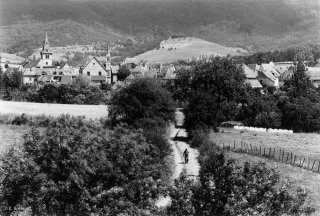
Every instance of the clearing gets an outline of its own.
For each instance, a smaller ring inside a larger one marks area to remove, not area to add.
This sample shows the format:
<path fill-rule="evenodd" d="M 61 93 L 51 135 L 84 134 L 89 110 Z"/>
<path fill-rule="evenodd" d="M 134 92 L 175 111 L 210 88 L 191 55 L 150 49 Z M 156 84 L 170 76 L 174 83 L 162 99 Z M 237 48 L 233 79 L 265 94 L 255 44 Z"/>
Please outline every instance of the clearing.
<path fill-rule="evenodd" d="M 89 119 L 95 119 L 107 117 L 108 113 L 108 107 L 105 105 L 84 105 L 64 104 L 60 104 L 38 103 L 23 102 L 1 101 L 0 99 L 0 114 L 18 115 L 25 114 L 34 116 L 39 115 L 45 115 L 55 117 L 59 116 L 63 114 L 68 114 L 74 116 L 84 116 Z"/>
<path fill-rule="evenodd" d="M 171 63 L 181 59 L 185 60 L 194 58 L 198 58 L 201 56 L 225 56 L 229 54 L 233 56 L 236 55 L 241 55 L 249 53 L 241 48 L 237 48 L 227 47 L 200 39 L 192 37 L 187 37 L 185 38 L 178 38 L 165 40 L 160 43 L 160 49 L 155 49 L 139 55 L 135 57 L 139 60 L 144 60 L 149 62 L 147 63 Z"/>
<path fill-rule="evenodd" d="M 238 146 L 241 141 L 253 146 L 257 147 L 274 148 L 283 150 L 286 152 L 292 152 L 293 154 L 313 160 L 320 160 L 320 146 L 319 142 L 320 138 L 320 134 L 310 133 L 295 133 L 291 134 L 283 133 L 254 132 L 252 131 L 236 130 L 232 128 L 220 128 L 220 132 L 216 133 L 212 133 L 210 138 L 214 142 L 218 144 L 226 143 L 227 144 L 231 143 L 233 144 L 235 140 Z"/>
<path fill-rule="evenodd" d="M 22 126 L 10 125 L 6 125 L 0 124 L 0 155 L 2 155 L 5 151 L 14 146 L 20 145 L 23 141 L 23 136 L 30 128 L 30 126 Z"/>

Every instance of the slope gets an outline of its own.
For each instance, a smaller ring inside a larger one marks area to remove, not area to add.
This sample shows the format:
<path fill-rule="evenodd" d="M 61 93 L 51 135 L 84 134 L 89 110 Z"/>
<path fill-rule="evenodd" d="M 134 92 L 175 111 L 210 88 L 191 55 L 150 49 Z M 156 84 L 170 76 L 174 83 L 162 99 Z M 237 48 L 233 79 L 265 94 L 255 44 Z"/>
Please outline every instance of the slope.
<path fill-rule="evenodd" d="M 225 56 L 229 54 L 232 55 L 241 55 L 247 53 L 247 51 L 241 48 L 234 48 L 222 46 L 221 45 L 210 42 L 196 38 L 190 37 L 185 38 L 179 38 L 166 40 L 161 42 L 160 48 L 148 51 L 135 57 L 139 60 L 145 60 L 151 63 L 171 63 L 182 59 L 182 60 L 194 58 L 198 58 L 201 56 Z"/>

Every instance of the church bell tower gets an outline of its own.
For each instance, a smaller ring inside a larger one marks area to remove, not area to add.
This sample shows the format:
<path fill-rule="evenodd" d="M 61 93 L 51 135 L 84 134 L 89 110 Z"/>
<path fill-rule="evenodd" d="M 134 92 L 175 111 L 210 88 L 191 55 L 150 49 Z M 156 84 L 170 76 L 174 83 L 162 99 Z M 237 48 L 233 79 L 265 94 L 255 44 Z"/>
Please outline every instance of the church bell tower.
<path fill-rule="evenodd" d="M 43 41 L 42 51 L 40 53 L 41 58 L 41 62 L 42 66 L 48 67 L 52 67 L 52 55 L 53 53 L 51 52 L 49 42 L 47 33 L 46 32 L 44 43 Z"/>

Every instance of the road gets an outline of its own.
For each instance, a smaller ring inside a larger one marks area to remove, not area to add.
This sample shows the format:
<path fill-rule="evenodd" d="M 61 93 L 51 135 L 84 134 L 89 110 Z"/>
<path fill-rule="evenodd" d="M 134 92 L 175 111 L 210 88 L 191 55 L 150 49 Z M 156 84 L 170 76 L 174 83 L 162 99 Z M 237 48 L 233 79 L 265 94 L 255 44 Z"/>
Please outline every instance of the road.
<path fill-rule="evenodd" d="M 190 176 L 194 177 L 198 176 L 200 168 L 200 166 L 197 159 L 198 155 L 199 154 L 197 149 L 195 149 L 191 148 L 189 144 L 185 142 L 181 141 L 173 141 L 173 140 L 176 136 L 181 137 L 187 137 L 187 133 L 186 133 L 185 129 L 178 128 L 172 127 L 171 130 L 170 137 L 170 141 L 173 151 L 174 160 L 175 166 L 172 178 L 174 179 L 178 178 L 181 173 L 183 169 L 186 169 L 187 174 Z M 160 208 L 170 205 L 171 200 L 170 197 L 165 197 L 161 196 L 157 201 L 155 205 Z M 176 111 L 177 125 L 180 126 L 183 124 L 183 115 L 180 109 Z M 188 164 L 184 164 L 183 151 L 187 148 L 189 152 L 189 162 Z"/>

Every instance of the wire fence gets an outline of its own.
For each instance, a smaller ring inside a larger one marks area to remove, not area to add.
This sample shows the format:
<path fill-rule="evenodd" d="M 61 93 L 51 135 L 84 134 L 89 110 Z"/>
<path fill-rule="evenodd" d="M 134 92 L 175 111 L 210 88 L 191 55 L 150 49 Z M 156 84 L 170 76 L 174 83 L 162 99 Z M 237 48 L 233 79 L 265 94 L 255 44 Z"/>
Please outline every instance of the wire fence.
<path fill-rule="evenodd" d="M 320 174 L 320 161 L 311 159 L 301 156 L 296 155 L 292 152 L 286 151 L 282 149 L 274 148 L 270 147 L 268 148 L 260 146 L 258 147 L 241 141 L 240 144 L 235 141 L 232 143 L 223 143 L 218 145 L 224 150 L 227 150 L 232 151 L 238 153 L 244 153 L 266 158 L 282 163 L 289 164 L 293 166 L 298 167 L 315 172 L 319 174 Z"/>

